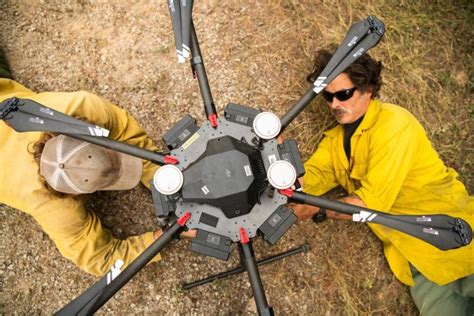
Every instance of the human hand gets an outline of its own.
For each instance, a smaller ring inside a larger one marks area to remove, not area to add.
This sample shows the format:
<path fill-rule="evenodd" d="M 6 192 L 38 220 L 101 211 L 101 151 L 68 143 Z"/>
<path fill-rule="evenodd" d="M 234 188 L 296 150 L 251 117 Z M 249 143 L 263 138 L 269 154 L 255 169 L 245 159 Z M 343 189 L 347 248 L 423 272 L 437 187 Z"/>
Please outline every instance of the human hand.
<path fill-rule="evenodd" d="M 293 209 L 294 213 L 300 221 L 301 220 L 306 220 L 312 218 L 314 214 L 316 214 L 319 210 L 319 208 L 313 206 L 301 204 L 296 204 L 292 203 L 287 205 L 289 207 Z"/>
<path fill-rule="evenodd" d="M 158 239 L 163 233 L 162 229 L 160 228 L 156 229 L 153 233 L 153 236 L 154 240 Z"/>
<path fill-rule="evenodd" d="M 180 236 L 184 238 L 189 238 L 187 239 L 195 238 L 197 234 L 197 233 L 196 229 L 191 229 L 193 230 L 189 230 L 181 233 Z"/>
<path fill-rule="evenodd" d="M 180 233 L 180 237 L 187 238 L 195 238 L 197 234 L 197 231 L 194 229 Z M 157 228 L 153 233 L 154 240 L 158 239 L 163 233 L 163 232 L 161 228 Z"/>
<path fill-rule="evenodd" d="M 282 144 L 284 141 L 285 140 L 283 136 L 281 135 L 280 134 L 277 138 L 277 142 L 278 144 Z"/>

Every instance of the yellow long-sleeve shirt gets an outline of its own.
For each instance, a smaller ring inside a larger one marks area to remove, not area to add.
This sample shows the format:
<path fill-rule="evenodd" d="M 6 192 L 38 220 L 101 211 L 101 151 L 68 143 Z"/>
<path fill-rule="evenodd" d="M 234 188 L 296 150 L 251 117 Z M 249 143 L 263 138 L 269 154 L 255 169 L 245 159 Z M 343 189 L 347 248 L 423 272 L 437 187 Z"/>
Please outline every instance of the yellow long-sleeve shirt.
<path fill-rule="evenodd" d="M 432 146 L 423 128 L 413 115 L 404 109 L 395 105 L 382 103 L 378 100 L 372 100 L 363 120 L 351 138 L 351 150 L 349 162 L 346 156 L 343 145 L 344 133 L 343 126 L 339 125 L 328 131 L 315 152 L 305 164 L 304 192 L 320 196 L 340 184 L 348 193 L 358 195 L 369 208 L 395 214 L 420 215 L 427 214 L 444 214 L 465 219 L 474 229 L 474 198 L 469 196 L 464 186 L 458 179 L 458 174 L 452 169 L 446 167 Z M 474 242 L 464 247 L 446 251 L 442 251 L 420 240 L 397 231 L 377 224 L 369 224 L 370 228 L 383 242 L 385 255 L 392 271 L 400 281 L 411 286 L 415 285 L 409 267 L 409 262 L 428 279 L 440 285 L 446 284 L 460 278 L 474 273 Z"/>
<path fill-rule="evenodd" d="M 71 196 L 59 197 L 51 194 L 40 179 L 38 171 L 39 167 L 27 147 L 40 139 L 43 133 L 37 132 L 18 133 L 0 120 L 0 202 L 27 213 L 33 217 L 54 242 L 62 255 L 71 260 L 82 269 L 94 275 L 104 275 L 117 259 L 122 259 L 127 266 L 153 242 L 153 232 L 149 232 L 122 240 L 113 237 L 110 231 L 104 228 L 95 214 L 85 209 L 84 202 Z M 158 150 L 153 142 L 126 111 L 90 93 L 84 92 L 63 93 L 57 92 L 35 93 L 12 80 L 0 79 L 0 102 L 11 97 L 30 99 L 61 112 L 86 119 L 90 122 L 110 130 L 109 138 L 122 141 L 154 151 Z M 149 162 L 145 162 L 141 182 L 149 188 L 149 181 L 158 167 Z M 159 254 L 152 261 L 160 260 Z"/>

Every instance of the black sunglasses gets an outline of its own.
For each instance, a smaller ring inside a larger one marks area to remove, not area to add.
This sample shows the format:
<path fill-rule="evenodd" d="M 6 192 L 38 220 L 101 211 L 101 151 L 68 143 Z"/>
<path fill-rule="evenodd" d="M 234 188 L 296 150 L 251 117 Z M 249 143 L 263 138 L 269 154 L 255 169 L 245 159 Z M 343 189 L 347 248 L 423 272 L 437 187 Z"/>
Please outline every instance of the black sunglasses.
<path fill-rule="evenodd" d="M 345 90 L 335 91 L 337 92 L 332 93 L 325 91 L 321 92 L 324 98 L 327 102 L 333 102 L 333 98 L 335 97 L 340 101 L 345 101 L 350 99 L 354 94 L 354 93 L 357 89 L 357 87 L 355 87 Z"/>

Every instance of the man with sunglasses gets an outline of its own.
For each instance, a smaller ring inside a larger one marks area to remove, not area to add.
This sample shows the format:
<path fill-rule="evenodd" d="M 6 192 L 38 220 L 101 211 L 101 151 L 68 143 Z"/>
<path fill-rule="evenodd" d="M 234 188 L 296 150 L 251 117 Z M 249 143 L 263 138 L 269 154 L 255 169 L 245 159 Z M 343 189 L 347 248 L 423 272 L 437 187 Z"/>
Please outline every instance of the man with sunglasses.
<path fill-rule="evenodd" d="M 316 151 L 305 164 L 306 173 L 301 182 L 306 193 L 321 195 L 340 185 L 348 194 L 342 202 L 396 214 L 417 215 L 442 213 L 465 219 L 473 227 L 474 200 L 459 180 L 456 171 L 445 166 L 434 149 L 421 125 L 414 116 L 405 109 L 395 105 L 381 102 L 377 97 L 382 83 L 381 76 L 382 64 L 365 54 L 329 84 L 322 94 L 339 125 L 326 132 Z M 397 231 L 378 225 L 368 225 L 383 242 L 385 255 L 393 273 L 403 283 L 410 286 L 410 292 L 418 308 L 423 315 L 472 315 L 474 311 L 474 245 L 447 251 L 442 251 L 424 242 Z M 313 217 L 314 222 L 321 222 L 327 218 L 340 219 L 351 219 L 352 217 L 324 209 L 305 205 L 292 206 L 300 220 Z M 307 79 L 313 83 L 332 57 L 329 51 L 321 50 L 316 56 L 314 69 Z"/>

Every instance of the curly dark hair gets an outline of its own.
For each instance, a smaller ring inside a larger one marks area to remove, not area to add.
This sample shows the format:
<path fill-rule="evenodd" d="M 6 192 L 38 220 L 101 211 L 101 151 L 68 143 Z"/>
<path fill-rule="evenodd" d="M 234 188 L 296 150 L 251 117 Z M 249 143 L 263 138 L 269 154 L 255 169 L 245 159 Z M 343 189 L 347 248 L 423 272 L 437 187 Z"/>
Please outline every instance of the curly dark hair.
<path fill-rule="evenodd" d="M 357 88 L 359 90 L 364 92 L 371 88 L 372 92 L 372 98 L 379 97 L 379 92 L 382 85 L 381 70 L 382 72 L 383 67 L 381 62 L 374 59 L 368 54 L 364 54 L 344 71 L 350 78 L 353 83 Z M 315 56 L 313 69 L 306 79 L 311 83 L 315 81 L 324 68 L 329 62 L 332 57 L 335 50 L 333 47 L 319 50 Z"/>

